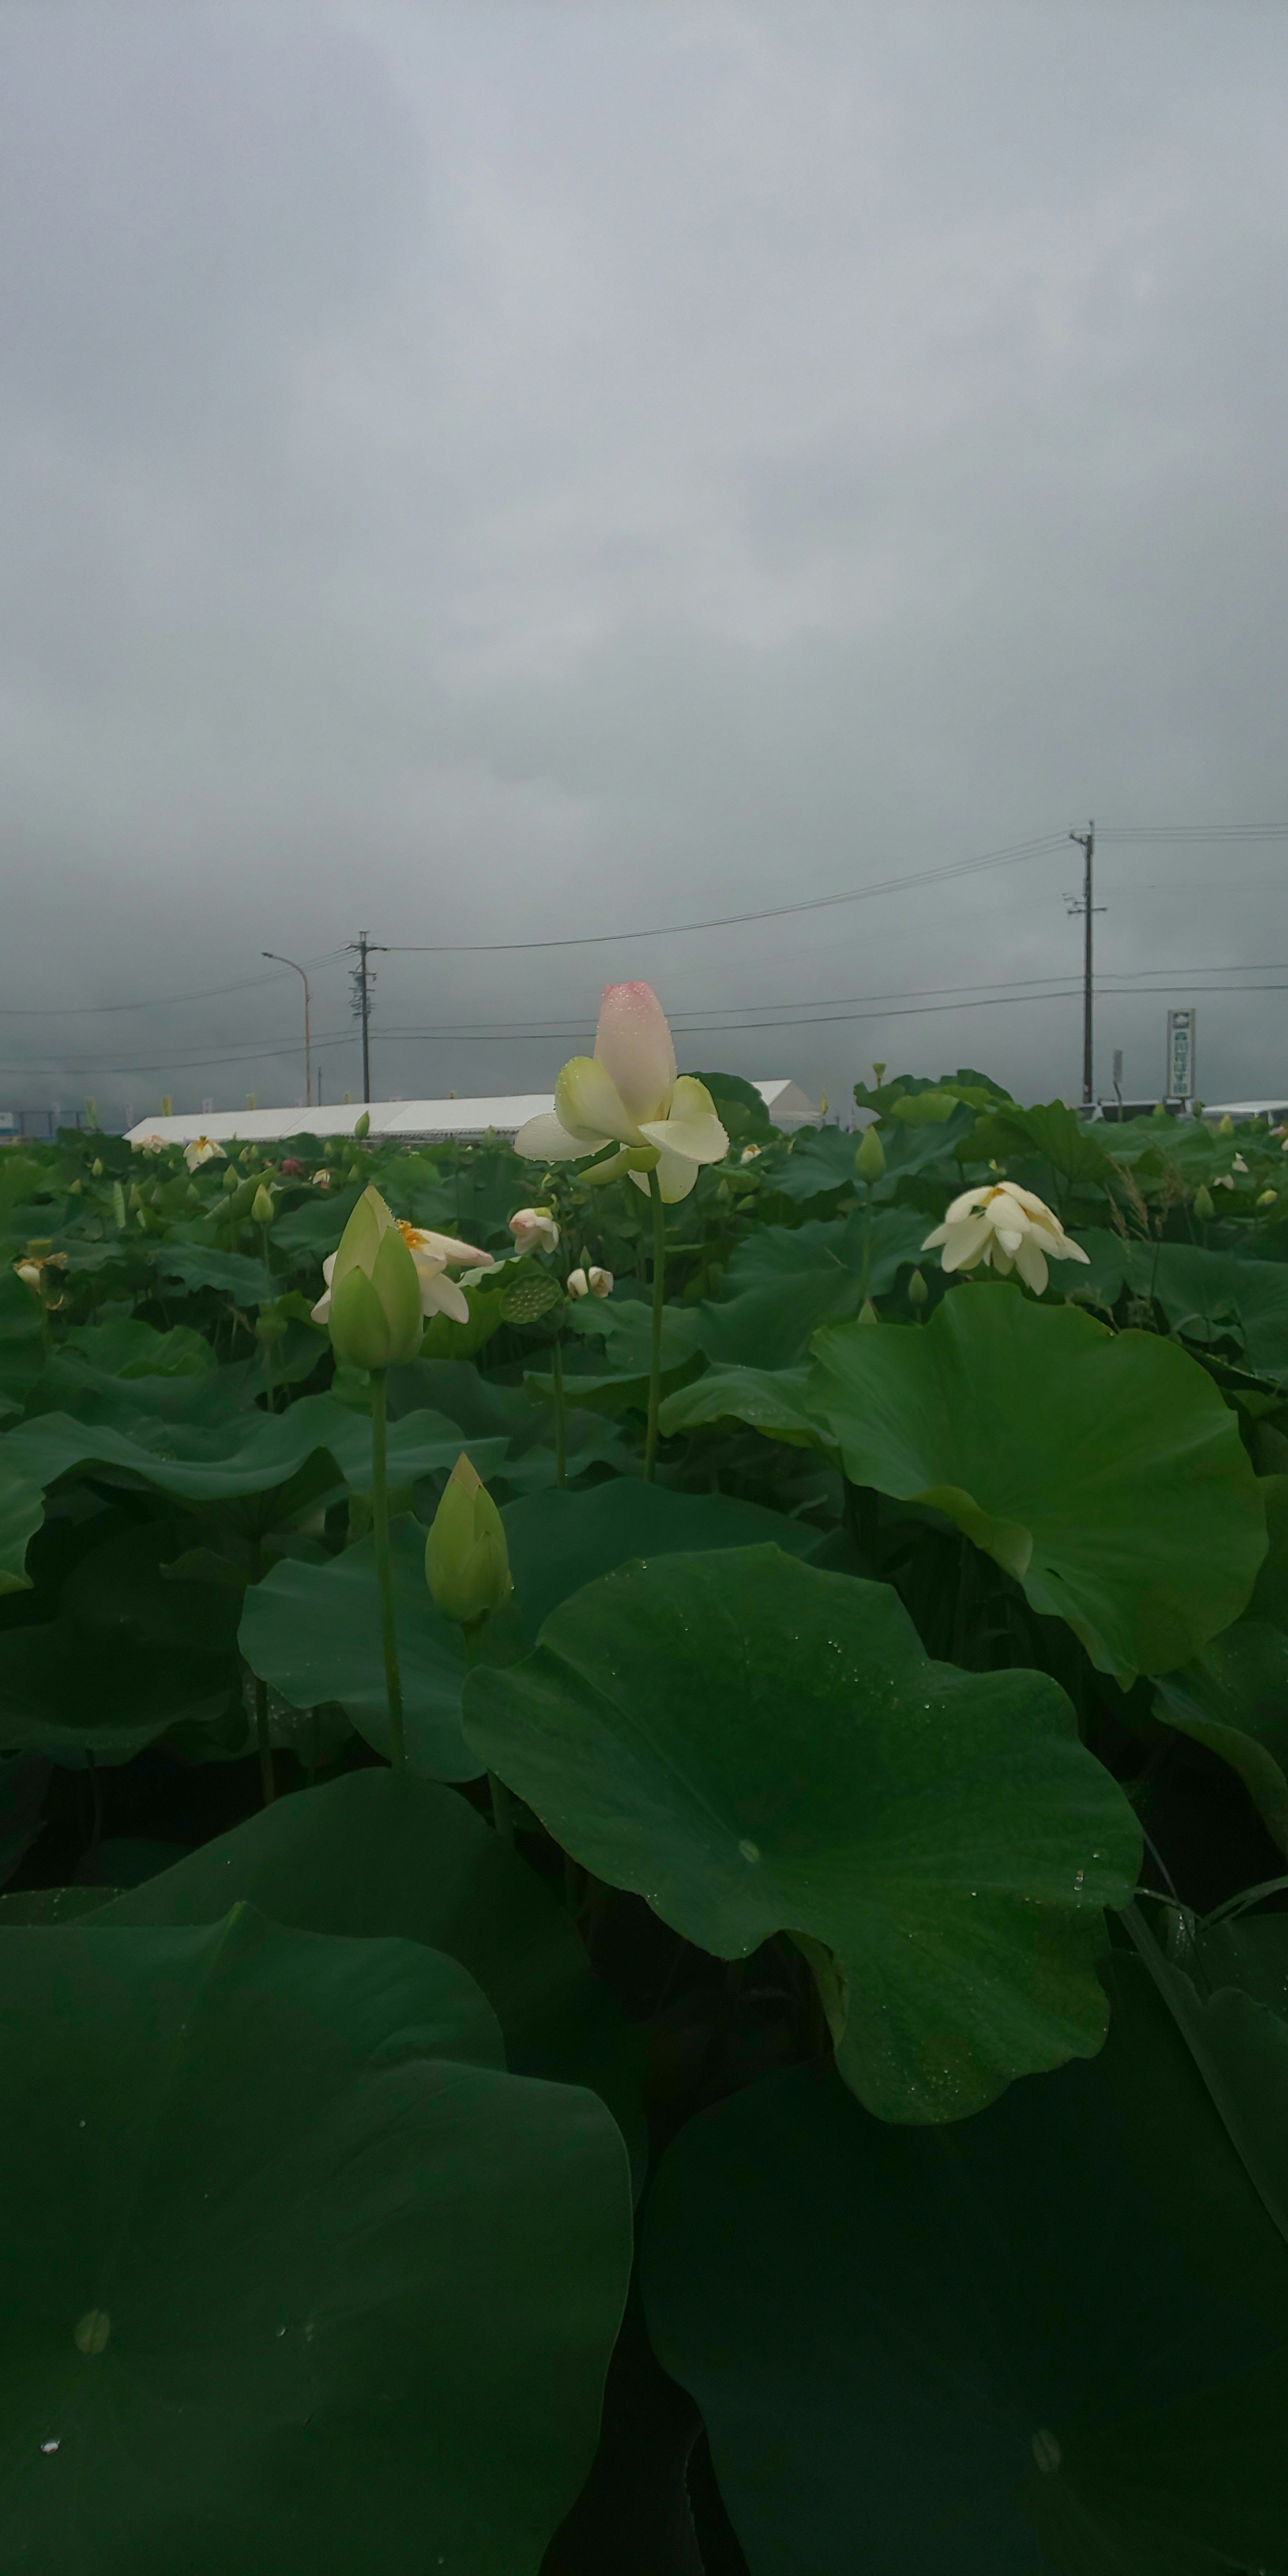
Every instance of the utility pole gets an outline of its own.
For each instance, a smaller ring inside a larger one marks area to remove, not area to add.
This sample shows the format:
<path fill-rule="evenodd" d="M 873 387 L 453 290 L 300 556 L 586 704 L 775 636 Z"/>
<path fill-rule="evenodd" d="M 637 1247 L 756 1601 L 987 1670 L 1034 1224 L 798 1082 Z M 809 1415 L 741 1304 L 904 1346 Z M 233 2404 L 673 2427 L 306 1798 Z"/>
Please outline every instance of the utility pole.
<path fill-rule="evenodd" d="M 306 1089 L 306 1106 L 312 1106 L 310 995 L 309 981 L 304 969 L 298 963 L 273 952 L 260 952 L 266 959 L 284 964 L 300 974 L 304 988 L 304 1022 Z"/>
<path fill-rule="evenodd" d="M 383 952 L 380 943 L 371 943 L 365 930 L 354 943 L 349 943 L 351 952 L 357 955 L 359 962 L 351 974 L 353 1012 L 360 1022 L 362 1058 L 362 1096 L 365 1103 L 370 1103 L 370 1025 L 371 995 L 377 975 L 368 966 L 369 954 Z"/>
<path fill-rule="evenodd" d="M 1091 820 L 1084 835 L 1072 830 L 1068 837 L 1084 851 L 1084 878 L 1081 898 L 1065 895 L 1066 906 L 1071 917 L 1081 914 L 1084 918 L 1083 1015 L 1083 1066 L 1082 1097 L 1084 1108 L 1094 1105 L 1094 1048 L 1093 1033 L 1094 987 L 1093 923 L 1095 912 L 1106 908 L 1093 905 L 1093 871 L 1095 844 L 1095 824 Z"/>

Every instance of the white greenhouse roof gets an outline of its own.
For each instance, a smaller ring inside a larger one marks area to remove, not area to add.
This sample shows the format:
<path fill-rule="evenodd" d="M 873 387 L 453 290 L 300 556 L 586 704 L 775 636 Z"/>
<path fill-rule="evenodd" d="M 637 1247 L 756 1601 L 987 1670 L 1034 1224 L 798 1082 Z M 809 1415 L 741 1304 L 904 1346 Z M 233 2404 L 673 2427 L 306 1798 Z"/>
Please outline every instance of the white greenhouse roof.
<path fill-rule="evenodd" d="M 127 1131 L 128 1141 L 136 1145 L 154 1137 L 166 1143 L 185 1144 L 203 1135 L 220 1144 L 281 1141 L 297 1136 L 351 1135 L 365 1107 L 369 1108 L 371 1137 L 437 1142 L 449 1137 L 478 1138 L 490 1131 L 510 1139 L 529 1118 L 554 1110 L 553 1093 L 421 1101 L 394 1100 L 263 1109 L 143 1118 Z M 782 1077 L 755 1082 L 773 1123 L 786 1131 L 821 1123 L 822 1111 L 793 1080 Z"/>

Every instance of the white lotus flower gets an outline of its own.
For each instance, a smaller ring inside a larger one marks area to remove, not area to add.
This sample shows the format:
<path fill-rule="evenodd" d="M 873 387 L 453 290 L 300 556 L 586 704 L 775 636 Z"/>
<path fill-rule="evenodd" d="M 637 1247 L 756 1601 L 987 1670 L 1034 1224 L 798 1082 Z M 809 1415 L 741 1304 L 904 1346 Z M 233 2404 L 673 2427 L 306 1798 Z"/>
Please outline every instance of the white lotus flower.
<path fill-rule="evenodd" d="M 692 1077 L 678 1078 L 670 1027 L 650 986 L 637 982 L 604 988 L 593 1057 L 576 1057 L 563 1066 L 556 1085 L 554 1113 L 536 1116 L 519 1129 L 515 1150 L 527 1160 L 548 1162 L 580 1158 L 615 1140 L 624 1150 L 587 1176 L 598 1183 L 628 1172 L 636 1187 L 648 1194 L 650 1170 L 656 1168 L 661 1198 L 669 1204 L 685 1198 L 695 1186 L 699 1167 L 722 1160 L 728 1151 L 728 1137 L 705 1086 Z"/>
<path fill-rule="evenodd" d="M 404 1220 L 394 1220 L 411 1254 L 420 1283 L 422 1313 L 427 1316 L 440 1312 L 459 1323 L 468 1323 L 470 1310 L 459 1285 L 447 1275 L 448 1265 L 474 1264 L 476 1276 L 495 1266 L 491 1255 L 460 1240 L 416 1227 Z M 329 1321 L 331 1284 L 337 1256 L 334 1252 L 323 1261 L 324 1294 L 312 1310 L 312 1321 L 325 1326 Z"/>
<path fill-rule="evenodd" d="M 312 1184 L 317 1187 L 328 1188 L 332 1185 L 332 1174 L 328 1168 L 320 1168 L 311 1175 Z"/>
<path fill-rule="evenodd" d="M 567 1282 L 567 1293 L 576 1300 L 589 1295 L 604 1299 L 610 1295 L 614 1284 L 614 1274 L 600 1266 L 591 1266 L 588 1272 L 585 1268 L 578 1267 L 570 1272 Z"/>
<path fill-rule="evenodd" d="M 945 1273 L 989 1263 L 1004 1277 L 1014 1268 L 1035 1294 L 1042 1295 L 1048 1283 L 1047 1259 L 1089 1261 L 1088 1253 L 1066 1235 L 1053 1211 L 1036 1195 L 1005 1181 L 963 1193 L 949 1205 L 944 1222 L 926 1237 L 922 1250 L 942 1247 L 941 1262 Z"/>
<path fill-rule="evenodd" d="M 151 1155 L 167 1150 L 168 1140 L 154 1132 L 145 1137 L 132 1139 L 132 1149 Z"/>
<path fill-rule="evenodd" d="M 540 1250 L 552 1253 L 558 1248 L 559 1229 L 549 1210 L 537 1207 L 528 1207 L 517 1210 L 507 1222 L 515 1241 L 515 1252 L 521 1256 Z"/>
<path fill-rule="evenodd" d="M 227 1160 L 224 1148 L 209 1137 L 202 1135 L 187 1144 L 184 1149 L 184 1156 L 189 1172 L 193 1173 L 203 1165 L 216 1159 Z"/>

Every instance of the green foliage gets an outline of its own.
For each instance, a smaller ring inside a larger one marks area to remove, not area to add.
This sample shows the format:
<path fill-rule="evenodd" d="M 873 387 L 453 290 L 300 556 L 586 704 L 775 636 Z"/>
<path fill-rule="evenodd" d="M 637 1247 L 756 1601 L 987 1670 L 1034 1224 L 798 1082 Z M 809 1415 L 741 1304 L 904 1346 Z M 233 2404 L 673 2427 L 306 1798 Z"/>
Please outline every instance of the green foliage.
<path fill-rule="evenodd" d="M 1038 1306 L 1007 1286 L 992 1284 L 957 1292 L 943 1302 L 925 1329 L 840 1327 L 818 1335 L 808 1402 L 840 1445 L 851 1480 L 940 1510 L 1021 1583 L 1035 1610 L 1066 1619 L 1099 1669 L 1125 1676 L 1170 1669 L 1200 1648 L 1244 1608 L 1265 1549 L 1264 1509 L 1232 1415 L 1201 1370 L 1180 1351 L 1140 1332 L 1112 1335 L 1084 1312 Z"/>
<path fill-rule="evenodd" d="M 1018 1101 L 973 1067 L 930 1079 L 874 1068 L 866 1155 L 839 1124 L 782 1137 L 739 1077 L 706 1074 L 733 1149 L 665 1214 L 656 1306 L 651 1207 L 630 1182 L 520 1163 L 507 1145 L 304 1137 L 204 1167 L 73 1131 L 0 1161 L 0 2129 L 6 2152 L 4 2563 L 56 2576 L 456 2567 L 465 2576 L 719 2564 L 730 2553 L 678 2379 L 700 2402 L 715 2477 L 753 2576 L 1288 2576 L 1283 2426 L 1288 2374 L 1288 1187 L 1279 1136 L 1156 1117 L 1121 1127 Z M 327 1259 L 369 1187 L 394 1215 L 499 1256 L 465 1293 L 469 1322 L 422 1317 L 396 1235 L 398 1364 L 371 1373 L 312 1321 Z M 923 1247 L 964 1185 L 1001 1174 L 1050 1203 L 1090 1257 L 1054 1267 L 1042 1298 L 988 1275 L 967 1287 Z M 426 1535 L 464 1451 L 494 1560 L 483 1622 L 440 1618 L 426 1583 Z M 507 1219 L 540 1195 L 556 1214 L 558 1250 L 519 1259 Z M 642 2285 L 606 2379 L 628 2274 L 630 2185 L 645 2215 Z M 566 1298 L 572 1265 L 612 1272 L 609 1298 Z"/>
<path fill-rule="evenodd" d="M 235 2565 L 346 2572 L 366 2562 L 420 2576 L 428 2548 L 474 2576 L 537 2568 L 543 2544 L 576 2492 L 594 2447 L 601 2380 L 624 2295 L 628 2250 L 626 2161 L 613 2123 L 591 2094 L 508 2076 L 498 2026 L 477 1985 L 456 1963 L 414 1941 L 313 1937 L 280 1929 L 239 1904 L 213 1928 L 98 1929 L 95 1923 L 3 1932 L 5 2168 L 24 2223 L 9 2236 L 1 2342 L 9 2399 L 1 2445 L 8 2555 L 33 2571 L 189 2568 L 212 2576 Z"/>
<path fill-rule="evenodd" d="M 1015 2088 L 975 2120 L 929 2131 L 891 2129 L 867 2117 L 836 2082 L 804 2068 L 742 2093 L 685 2132 L 668 2156 L 649 2206 L 643 2278 L 650 2323 L 662 2364 L 699 2397 L 729 2509 L 756 2576 L 814 2576 L 822 2568 L 862 2567 L 868 2576 L 948 2569 L 958 2576 L 1203 2576 L 1285 2566 L 1288 2454 L 1274 2432 L 1288 2399 L 1288 2259 L 1175 2028 L 1136 1962 L 1116 1963 L 1110 2042 L 1102 2060 Z"/>
<path fill-rule="evenodd" d="M 1099 2047 L 1106 2015 L 1093 1972 L 1103 1906 L 1123 1903 L 1132 1885 L 1138 1834 L 1122 1795 L 1080 1746 L 1063 1694 L 1038 1673 L 971 1675 L 930 1663 L 891 1591 L 792 1563 L 773 1548 L 634 1566 L 589 1587 L 548 1618 L 535 1653 L 516 1669 L 474 1671 L 466 1688 L 467 1733 L 483 1758 L 597 1875 L 636 1890 L 686 1938 L 724 1958 L 743 1957 L 779 1931 L 805 1934 L 835 1955 L 847 2001 L 838 2060 L 849 2084 L 885 2118 L 920 2121 L 960 2117 L 989 2100 L 1014 2076 Z"/>

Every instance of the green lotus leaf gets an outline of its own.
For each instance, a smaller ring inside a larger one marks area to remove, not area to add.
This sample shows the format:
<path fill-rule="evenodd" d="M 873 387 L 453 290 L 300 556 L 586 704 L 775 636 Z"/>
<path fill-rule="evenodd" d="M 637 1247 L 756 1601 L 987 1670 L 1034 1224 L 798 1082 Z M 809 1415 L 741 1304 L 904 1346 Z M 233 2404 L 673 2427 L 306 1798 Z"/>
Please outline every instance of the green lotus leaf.
<path fill-rule="evenodd" d="M 545 2543 L 578 2490 L 595 2447 L 602 2382 L 624 2295 L 629 2257 L 629 2184 L 621 2137 L 593 2094 L 506 2074 L 497 2024 L 477 1985 L 456 1962 L 407 1940 L 324 1938 L 282 1930 L 241 1905 L 214 1928 L 101 1929 L 96 1922 L 0 1931 L 6 2083 L 0 2119 L 7 2184 L 23 2222 L 7 2234 L 0 2353 L 7 2398 L 0 2444 L 4 2560 L 38 2575 L 276 2570 L 282 2576 L 419 2575 L 437 2559 L 466 2576 L 535 2576 Z"/>
<path fill-rule="evenodd" d="M 1100 2059 L 1015 2088 L 976 2119 L 934 2132 L 876 2123 L 816 2067 L 804 2067 L 742 2091 L 681 2133 L 650 2192 L 641 2271 L 651 2336 L 664 2367 L 698 2398 L 725 2502 L 755 2576 L 809 2576 L 852 2567 L 872 2576 L 1181 2576 L 1282 2570 L 1288 2518 L 1288 2257 L 1176 2030 L 1138 1961 L 1117 1962 L 1110 2042 Z"/>
<path fill-rule="evenodd" d="M 13 1471 L 6 1458 L 0 1458 L 0 1595 L 30 1588 L 31 1580 L 26 1571 L 26 1553 L 29 1541 L 41 1524 L 44 1512 L 44 1497 L 41 1489 Z"/>
<path fill-rule="evenodd" d="M 588 1971 L 585 1951 L 569 1915 L 537 1875 L 456 1793 L 429 1781 L 372 1768 L 347 1774 L 300 1796 L 285 1797 L 108 1902 L 98 1890 L 102 1925 L 188 1925 L 221 1921 L 233 1903 L 245 1900 L 289 1930 L 417 1941 L 458 1961 L 480 1985 L 500 2023 L 511 2072 L 589 2086 L 605 2098 L 636 2153 L 644 2149 L 639 2116 L 640 2046 L 609 1993 Z"/>
<path fill-rule="evenodd" d="M 1204 1371 L 1173 1344 L 1135 1331 L 1115 1335 L 1076 1307 L 1042 1307 L 1008 1286 L 992 1283 L 960 1289 L 945 1298 L 922 1330 L 891 1325 L 834 1327 L 817 1335 L 807 1401 L 841 1447 L 851 1481 L 940 1509 L 1020 1581 L 1034 1609 L 1066 1619 L 1097 1667 L 1128 1680 L 1140 1671 L 1166 1672 L 1189 1659 L 1243 1611 L 1266 1548 L 1264 1506 L 1234 1418 Z"/>
<path fill-rule="evenodd" d="M 660 1428 L 666 1437 L 719 1422 L 735 1420 L 791 1445 L 815 1448 L 833 1459 L 838 1454 L 825 1426 L 807 1406 L 806 1393 L 810 1372 L 805 1366 L 774 1371 L 733 1365 L 713 1368 L 702 1377 L 664 1398 L 659 1413 Z"/>
<path fill-rule="evenodd" d="M 334 1462 L 340 1479 L 359 1492 L 371 1490 L 371 1427 L 369 1417 L 341 1404 L 330 1394 L 298 1399 L 285 1413 L 266 1415 L 252 1409 L 214 1426 L 140 1417 L 133 1433 L 82 1423 L 63 1413 L 43 1414 L 6 1435 L 6 1461 L 20 1474 L 47 1485 L 62 1476 L 92 1466 L 117 1468 L 183 1500 L 206 1502 L 266 1494 L 289 1482 L 312 1458 L 324 1451 Z M 444 1417 L 421 1411 L 389 1425 L 388 1470 L 391 1483 L 404 1483 L 453 1464 L 462 1446 L 458 1430 Z M 485 1479 L 505 1456 L 503 1440 L 464 1444 Z"/>
<path fill-rule="evenodd" d="M 1288 1857 L 1288 1634 L 1253 1617 L 1236 1622 L 1179 1672 L 1160 1677 L 1155 1692 L 1155 1714 L 1226 1760 L 1243 1780 L 1278 1848 Z"/>
<path fill-rule="evenodd" d="M 771 1547 L 637 1563 L 588 1586 L 553 1612 L 523 1664 L 472 1672 L 466 1687 L 466 1733 L 482 1761 L 525 1799 L 563 1845 L 599 1877 L 637 1892 L 686 1939 L 726 1959 L 746 1956 L 777 1931 L 806 1934 L 837 1956 L 849 2000 L 838 2060 L 849 2084 L 886 2119 L 932 2121 L 973 2112 L 1017 2075 L 1095 2051 L 1103 2037 L 1106 2007 L 1093 1970 L 1106 1907 L 1123 1904 L 1134 1882 L 1140 1834 L 1122 1793 L 1079 1743 L 1069 1702 L 1048 1677 L 1023 1670 L 977 1675 L 930 1662 L 892 1589 L 799 1565 Z"/>

